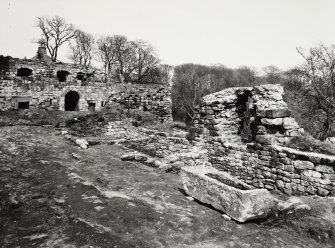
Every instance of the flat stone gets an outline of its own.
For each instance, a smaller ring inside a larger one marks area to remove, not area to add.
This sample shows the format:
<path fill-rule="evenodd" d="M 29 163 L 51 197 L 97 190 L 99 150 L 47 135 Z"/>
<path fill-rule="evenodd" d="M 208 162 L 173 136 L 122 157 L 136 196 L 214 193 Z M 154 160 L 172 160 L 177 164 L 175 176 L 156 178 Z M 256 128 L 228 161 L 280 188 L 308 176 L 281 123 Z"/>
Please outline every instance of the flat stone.
<path fill-rule="evenodd" d="M 298 209 L 302 209 L 298 207 L 302 205 L 306 205 L 300 198 L 293 196 L 291 196 L 288 200 L 284 201 L 280 201 L 278 204 L 278 210 L 281 212 L 286 212 Z"/>
<path fill-rule="evenodd" d="M 204 203 L 210 204 L 215 208 L 222 211 L 235 220 L 243 222 L 253 219 L 262 218 L 273 212 L 277 205 L 277 200 L 265 189 L 255 189 L 233 177 L 227 173 L 219 171 L 213 167 L 199 166 L 193 166 L 191 167 L 183 167 L 180 173 L 181 179 L 186 193 Z"/>
<path fill-rule="evenodd" d="M 288 117 L 292 114 L 291 113 L 288 109 L 284 108 L 286 109 L 279 109 L 267 110 L 266 113 L 267 118 L 273 118 Z"/>
<path fill-rule="evenodd" d="M 133 153 L 129 153 L 131 154 L 126 154 L 121 157 L 121 160 L 124 161 L 130 161 L 135 159 L 135 154 Z"/>
<path fill-rule="evenodd" d="M 297 160 L 293 162 L 294 167 L 299 170 L 313 169 L 314 168 L 314 164 L 312 162 L 308 161 Z"/>
<path fill-rule="evenodd" d="M 283 119 L 281 118 L 270 119 L 266 118 L 262 118 L 261 121 L 262 124 L 267 125 L 272 125 L 279 126 L 283 124 Z"/>
<path fill-rule="evenodd" d="M 326 165 L 319 165 L 315 167 L 315 170 L 320 172 L 327 173 L 331 174 L 334 173 L 334 168 Z"/>
<path fill-rule="evenodd" d="M 298 124 L 295 120 L 294 118 L 290 117 L 285 117 L 287 118 L 283 118 L 283 124 L 285 129 L 293 129 L 300 128 Z"/>
<path fill-rule="evenodd" d="M 147 156 L 143 154 L 135 153 L 134 155 L 134 159 L 137 161 L 147 161 L 148 159 L 148 157 Z"/>
<path fill-rule="evenodd" d="M 317 178 L 321 178 L 321 173 L 316 171 L 308 170 L 304 171 L 303 171 L 302 175 L 306 176 L 307 177 Z"/>

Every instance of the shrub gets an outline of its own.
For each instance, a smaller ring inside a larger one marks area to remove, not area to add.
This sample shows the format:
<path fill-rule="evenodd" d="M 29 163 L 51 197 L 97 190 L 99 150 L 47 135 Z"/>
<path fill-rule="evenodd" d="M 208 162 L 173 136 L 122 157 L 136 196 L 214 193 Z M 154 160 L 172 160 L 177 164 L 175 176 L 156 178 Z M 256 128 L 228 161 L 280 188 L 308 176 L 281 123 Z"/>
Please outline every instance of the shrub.
<path fill-rule="evenodd" d="M 335 155 L 335 145 L 329 142 L 325 141 L 321 141 L 314 138 L 309 134 L 306 134 L 302 136 L 292 137 L 288 144 L 285 146 L 292 148 L 308 152 L 313 152 L 326 154 L 331 155 Z"/>

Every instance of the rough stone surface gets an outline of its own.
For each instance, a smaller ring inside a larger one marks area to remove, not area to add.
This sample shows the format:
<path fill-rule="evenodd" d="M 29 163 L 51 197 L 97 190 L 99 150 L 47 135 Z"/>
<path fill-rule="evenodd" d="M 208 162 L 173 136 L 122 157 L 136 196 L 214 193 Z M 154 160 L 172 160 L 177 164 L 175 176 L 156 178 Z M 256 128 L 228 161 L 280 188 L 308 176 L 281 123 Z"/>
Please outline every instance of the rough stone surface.
<path fill-rule="evenodd" d="M 284 146 L 293 136 L 301 135 L 303 131 L 291 116 L 286 104 L 283 100 L 283 88 L 279 85 L 262 85 L 262 86 L 242 88 L 230 88 L 204 97 L 196 110 L 194 125 L 190 130 L 190 137 L 194 139 L 193 144 L 204 142 L 204 148 L 208 150 L 208 162 L 213 167 L 221 171 L 227 172 L 254 187 L 277 191 L 290 195 L 316 195 L 323 196 L 331 194 L 335 187 L 335 177 L 334 173 L 335 157 L 322 154 L 304 152 Z"/>
<path fill-rule="evenodd" d="M 264 217 L 273 211 L 277 204 L 276 200 L 266 189 L 251 189 L 251 187 L 234 178 L 227 173 L 221 172 L 211 167 L 199 166 L 194 167 L 182 167 L 180 174 L 186 193 L 202 202 L 209 204 L 218 209 L 224 212 L 232 218 L 240 222 L 244 222 L 248 220 Z M 208 176 L 209 173 L 213 174 L 226 181 L 226 183 L 221 182 Z"/>

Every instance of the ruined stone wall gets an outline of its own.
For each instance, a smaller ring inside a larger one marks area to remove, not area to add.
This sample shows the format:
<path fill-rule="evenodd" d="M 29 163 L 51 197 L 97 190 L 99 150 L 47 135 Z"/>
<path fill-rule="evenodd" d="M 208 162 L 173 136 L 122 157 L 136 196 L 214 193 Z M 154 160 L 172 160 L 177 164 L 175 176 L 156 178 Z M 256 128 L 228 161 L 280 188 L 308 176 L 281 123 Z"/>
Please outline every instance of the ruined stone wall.
<path fill-rule="evenodd" d="M 159 132 L 155 132 L 152 130 L 143 132 L 150 135 L 149 137 L 147 136 L 144 138 L 129 140 L 126 145 L 132 148 L 134 148 L 143 152 L 159 158 L 164 158 L 174 153 L 186 151 L 191 147 L 187 139 L 178 137 L 170 136 L 168 134 Z"/>
<path fill-rule="evenodd" d="M 0 56 L 0 110 L 17 109 L 20 102 L 29 102 L 29 108 L 41 108 L 65 110 L 65 97 L 68 92 L 73 91 L 77 92 L 79 95 L 78 111 L 88 111 L 93 104 L 95 110 L 98 110 L 111 100 L 122 104 L 128 108 L 137 108 L 157 114 L 161 120 L 172 119 L 171 108 L 170 86 L 152 85 L 118 84 L 108 83 L 102 82 L 102 76 L 97 72 L 93 73 L 93 70 L 88 68 L 71 64 L 59 63 L 49 63 L 42 61 L 20 59 Z M 23 69 L 32 72 L 28 75 L 20 76 L 19 70 Z M 63 78 L 59 75 L 60 71 L 64 73 Z"/>
<path fill-rule="evenodd" d="M 245 182 L 258 188 L 265 188 L 269 190 L 278 190 L 289 195 L 304 195 L 309 194 L 313 195 L 317 194 L 322 196 L 331 195 L 335 195 L 335 176 L 334 171 L 335 161 L 335 157 L 319 154 L 304 152 L 276 145 L 262 145 L 258 143 L 251 143 L 244 145 L 223 143 L 216 141 L 212 141 L 210 151 L 210 162 L 212 166 L 222 171 L 226 171 Z"/>
<path fill-rule="evenodd" d="M 149 111 L 159 116 L 160 121 L 168 120 L 172 120 L 172 110 L 171 91 L 170 86 L 155 85 L 135 84 L 120 84 L 122 85 L 117 85 L 117 89 L 115 93 L 110 96 L 110 101 L 116 102 L 123 105 L 127 108 L 132 109 L 140 109 L 144 111 Z"/>
<path fill-rule="evenodd" d="M 64 96 L 70 91 L 76 91 L 80 97 L 78 106 L 80 111 L 87 111 L 89 103 L 95 103 L 95 109 L 98 110 L 107 102 L 109 95 L 108 87 L 98 81 L 98 78 L 93 75 L 89 78 L 86 77 L 93 72 L 87 68 L 71 64 L 59 63 L 49 63 L 41 61 L 25 60 L 0 56 L 0 110 L 17 109 L 19 102 L 29 102 L 30 108 L 35 108 L 43 107 L 51 109 L 57 109 L 64 110 Z M 31 74 L 27 76 L 19 76 L 18 70 L 23 68 L 31 70 Z M 61 82 L 57 74 L 60 71 L 66 71 L 65 80 Z M 78 74 L 81 74 L 82 78 L 78 80 Z"/>
<path fill-rule="evenodd" d="M 224 138 L 226 142 L 232 142 L 251 141 L 255 140 L 264 141 L 267 139 L 275 139 L 279 142 L 284 142 L 290 137 L 299 135 L 303 131 L 292 117 L 290 112 L 287 108 L 287 104 L 283 100 L 282 96 L 284 92 L 282 86 L 278 85 L 265 85 L 253 87 L 241 87 L 231 88 L 212 94 L 205 96 L 195 111 L 194 126 L 192 130 L 197 137 L 220 137 Z"/>
<path fill-rule="evenodd" d="M 283 100 L 283 88 L 279 85 L 265 85 L 249 88 L 231 88 L 204 97 L 200 105 L 197 109 L 193 128 L 191 133 L 196 141 L 205 141 L 205 146 L 209 152 L 209 161 L 212 166 L 222 171 L 226 171 L 239 178 L 245 182 L 256 187 L 271 190 L 278 190 L 286 194 L 307 194 L 324 196 L 329 195 L 335 195 L 335 157 L 324 155 L 299 151 L 285 147 L 285 143 L 292 137 L 303 134 L 303 131 L 291 116 L 286 104 Z"/>

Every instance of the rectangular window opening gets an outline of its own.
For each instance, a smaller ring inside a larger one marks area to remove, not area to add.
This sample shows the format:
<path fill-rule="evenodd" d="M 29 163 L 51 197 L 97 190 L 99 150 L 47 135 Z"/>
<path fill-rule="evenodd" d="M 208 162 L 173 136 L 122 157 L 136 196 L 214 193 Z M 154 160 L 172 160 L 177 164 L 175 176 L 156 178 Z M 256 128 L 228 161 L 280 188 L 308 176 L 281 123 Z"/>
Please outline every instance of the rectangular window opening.
<path fill-rule="evenodd" d="M 95 110 L 96 103 L 88 103 L 88 109 L 90 112 L 94 112 Z"/>
<path fill-rule="evenodd" d="M 18 109 L 29 109 L 29 102 L 18 102 Z"/>

